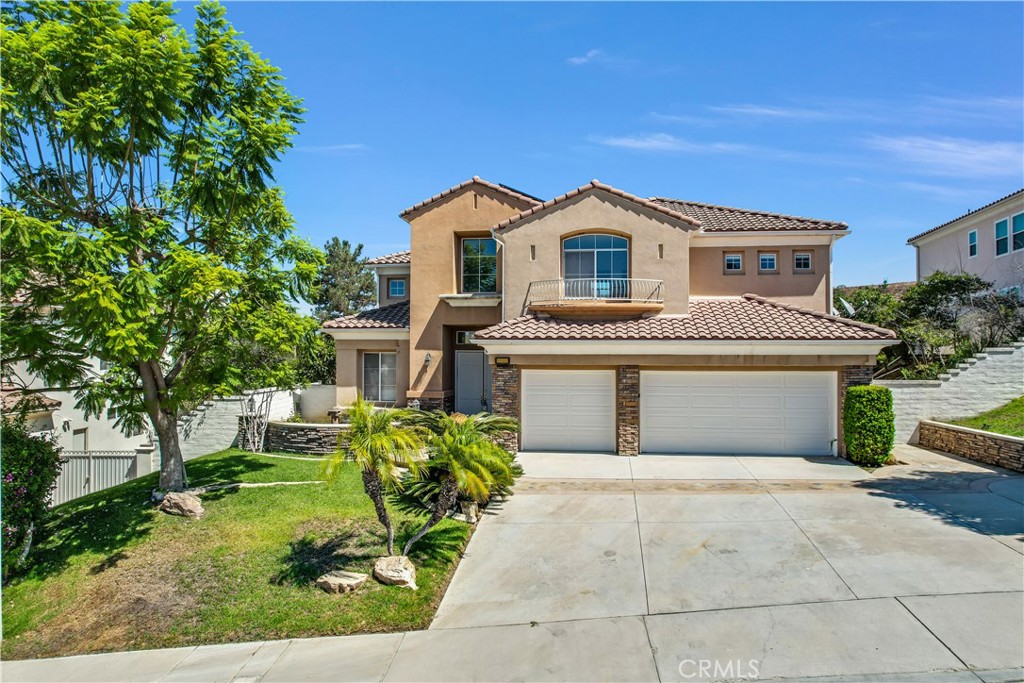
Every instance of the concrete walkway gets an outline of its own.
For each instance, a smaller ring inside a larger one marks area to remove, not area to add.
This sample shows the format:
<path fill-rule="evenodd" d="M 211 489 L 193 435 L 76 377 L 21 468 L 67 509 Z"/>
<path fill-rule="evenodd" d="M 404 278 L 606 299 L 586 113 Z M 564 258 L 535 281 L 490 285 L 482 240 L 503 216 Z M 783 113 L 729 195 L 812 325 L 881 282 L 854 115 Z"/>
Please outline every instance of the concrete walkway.
<path fill-rule="evenodd" d="M 907 447 L 896 455 L 904 464 L 870 473 L 840 461 L 730 458 L 679 465 L 681 459 L 644 463 L 645 458 L 604 460 L 596 469 L 567 466 L 577 477 L 560 479 L 558 458 L 525 458 L 527 474 L 512 498 L 483 518 L 429 631 L 239 644 L 3 663 L 4 681 L 242 681 L 711 680 L 748 678 L 829 681 L 1018 681 L 1024 679 L 1024 477 Z M 798 477 L 806 467 L 814 470 L 813 480 Z"/>

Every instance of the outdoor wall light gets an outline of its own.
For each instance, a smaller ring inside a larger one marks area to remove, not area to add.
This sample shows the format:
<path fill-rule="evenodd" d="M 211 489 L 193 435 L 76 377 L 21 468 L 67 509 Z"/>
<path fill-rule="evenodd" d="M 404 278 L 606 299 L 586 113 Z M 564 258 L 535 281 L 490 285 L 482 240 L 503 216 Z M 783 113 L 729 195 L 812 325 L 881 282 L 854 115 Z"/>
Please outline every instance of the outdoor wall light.
<path fill-rule="evenodd" d="M 430 366 L 432 360 L 432 356 L 429 352 L 425 355 L 424 360 L 425 366 L 428 367 Z"/>

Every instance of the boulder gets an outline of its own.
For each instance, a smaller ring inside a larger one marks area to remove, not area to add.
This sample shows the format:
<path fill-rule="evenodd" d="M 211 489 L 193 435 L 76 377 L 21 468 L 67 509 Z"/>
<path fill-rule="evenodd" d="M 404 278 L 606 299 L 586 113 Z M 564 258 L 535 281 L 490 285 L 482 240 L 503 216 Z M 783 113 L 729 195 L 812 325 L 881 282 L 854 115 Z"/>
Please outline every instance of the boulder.
<path fill-rule="evenodd" d="M 479 505 L 474 501 L 459 501 L 461 512 L 467 522 L 471 524 L 476 524 L 479 517 Z"/>
<path fill-rule="evenodd" d="M 390 556 L 381 558 L 375 562 L 373 573 L 375 578 L 382 583 L 390 585 L 406 586 L 416 590 L 416 568 L 407 556 Z"/>
<path fill-rule="evenodd" d="M 204 511 L 200 498 L 193 494 L 185 492 L 169 492 L 164 497 L 162 502 L 160 503 L 159 508 L 164 513 L 197 519 L 203 517 Z"/>
<path fill-rule="evenodd" d="M 335 570 L 327 573 L 319 577 L 315 582 L 318 587 L 329 593 L 346 593 L 354 591 L 365 583 L 369 577 L 367 574 L 339 570 Z"/>

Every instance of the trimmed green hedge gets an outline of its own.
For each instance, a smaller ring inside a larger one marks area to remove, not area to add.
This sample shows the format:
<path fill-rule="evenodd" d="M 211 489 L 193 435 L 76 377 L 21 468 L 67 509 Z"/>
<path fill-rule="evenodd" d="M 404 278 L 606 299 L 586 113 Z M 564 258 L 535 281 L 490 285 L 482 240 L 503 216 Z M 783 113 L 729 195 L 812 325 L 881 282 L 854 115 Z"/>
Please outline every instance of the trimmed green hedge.
<path fill-rule="evenodd" d="M 848 387 L 846 392 L 843 415 L 844 442 L 846 447 L 846 455 L 853 462 L 863 465 L 880 465 L 888 462 L 894 441 L 895 430 L 892 394 L 888 388 L 874 385 Z"/>

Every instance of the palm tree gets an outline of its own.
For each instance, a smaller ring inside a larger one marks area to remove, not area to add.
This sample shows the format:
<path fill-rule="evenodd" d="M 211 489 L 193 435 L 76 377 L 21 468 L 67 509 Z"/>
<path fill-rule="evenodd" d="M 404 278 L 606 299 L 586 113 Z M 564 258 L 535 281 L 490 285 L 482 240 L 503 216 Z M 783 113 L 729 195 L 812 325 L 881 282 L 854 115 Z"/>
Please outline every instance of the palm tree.
<path fill-rule="evenodd" d="M 329 483 L 337 477 L 342 463 L 350 460 L 356 462 L 362 470 L 362 479 L 365 491 L 372 501 L 379 521 L 386 529 L 388 555 L 394 555 L 394 529 L 384 501 L 384 491 L 401 489 L 401 481 L 397 468 L 405 468 L 415 475 L 422 466 L 419 456 L 424 443 L 415 428 L 408 426 L 407 416 L 410 411 L 391 408 L 376 409 L 373 403 L 358 396 L 348 411 L 350 427 L 347 432 L 348 446 L 335 452 L 324 462 L 324 472 Z"/>
<path fill-rule="evenodd" d="M 470 416 L 457 413 L 448 415 L 440 411 L 409 413 L 408 422 L 428 433 L 426 441 L 429 458 L 426 467 L 439 477 L 439 488 L 431 515 L 424 524 L 406 543 L 402 554 L 407 555 L 413 545 L 446 516 L 461 494 L 477 502 L 487 502 L 495 488 L 508 482 L 514 477 L 513 457 L 490 438 L 504 432 L 516 431 L 519 425 L 515 419 L 482 413 Z"/>

